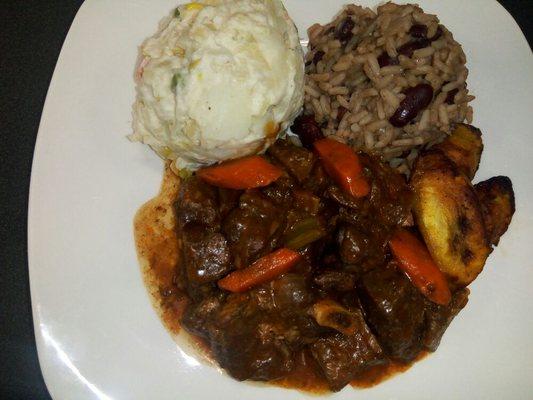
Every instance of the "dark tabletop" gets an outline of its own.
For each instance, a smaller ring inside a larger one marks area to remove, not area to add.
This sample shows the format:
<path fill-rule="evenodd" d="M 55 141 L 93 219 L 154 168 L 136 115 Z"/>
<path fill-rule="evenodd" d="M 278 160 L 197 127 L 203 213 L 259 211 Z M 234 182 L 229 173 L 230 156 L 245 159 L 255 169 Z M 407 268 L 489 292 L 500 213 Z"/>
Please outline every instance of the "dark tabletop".
<path fill-rule="evenodd" d="M 42 109 L 49 83 L 65 36 L 82 0 L 60 0 L 48 1 L 40 0 L 12 1 L 1 1 L 0 12 L 0 223 L 0 399 L 49 399 L 39 366 L 37 357 L 32 323 L 27 264 L 27 205 L 32 155 Z M 533 0 L 500 0 L 518 22 L 531 45 L 533 38 Z"/>

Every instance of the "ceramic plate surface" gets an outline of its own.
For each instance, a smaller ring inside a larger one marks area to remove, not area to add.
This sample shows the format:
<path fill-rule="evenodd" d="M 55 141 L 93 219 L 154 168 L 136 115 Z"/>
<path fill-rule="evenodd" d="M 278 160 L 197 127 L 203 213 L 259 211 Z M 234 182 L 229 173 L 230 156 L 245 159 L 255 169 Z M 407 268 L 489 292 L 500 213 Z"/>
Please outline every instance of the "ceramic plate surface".
<path fill-rule="evenodd" d="M 125 138 L 131 131 L 131 107 L 135 97 L 133 74 L 139 43 L 156 31 L 158 21 L 177 5 L 173 0 L 87 0 L 79 11 L 64 44 L 45 103 L 34 156 L 29 209 L 29 262 L 34 323 L 40 363 L 49 390 L 54 399 L 213 399 L 300 399 L 308 396 L 297 391 L 256 384 L 238 382 L 194 357 L 196 353 L 182 343 L 176 344 L 158 319 L 143 284 L 133 242 L 133 216 L 139 207 L 158 192 L 164 163 L 145 146 L 131 143 Z M 533 296 L 533 179 L 531 122 L 533 117 L 533 57 L 525 39 L 511 16 L 494 0 L 420 0 L 425 12 L 436 13 L 464 47 L 470 71 L 469 88 L 478 98 L 473 102 L 475 122 L 484 133 L 485 147 L 477 181 L 496 175 L 508 175 L 513 179 L 517 200 L 517 211 L 509 230 L 471 288 L 470 302 L 448 329 L 438 351 L 406 372 L 374 388 L 359 390 L 348 387 L 330 398 L 401 399 L 527 399 L 533 394 Z M 344 1 L 286 0 L 286 6 L 303 36 L 312 22 L 328 22 Z M 361 1 L 363 5 L 375 6 L 378 1 Z"/>

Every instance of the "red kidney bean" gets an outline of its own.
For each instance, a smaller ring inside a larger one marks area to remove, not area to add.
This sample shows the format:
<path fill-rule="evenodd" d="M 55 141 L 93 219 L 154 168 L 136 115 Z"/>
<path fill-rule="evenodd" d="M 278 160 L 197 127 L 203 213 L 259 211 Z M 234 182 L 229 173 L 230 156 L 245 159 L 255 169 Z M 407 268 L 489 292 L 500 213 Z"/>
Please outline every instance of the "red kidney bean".
<path fill-rule="evenodd" d="M 330 26 L 324 33 L 327 35 L 335 31 L 335 27 L 334 26 Z"/>
<path fill-rule="evenodd" d="M 391 65 L 398 65 L 399 63 L 398 59 L 395 57 L 391 57 L 385 52 L 378 57 L 378 61 L 380 68 Z"/>
<path fill-rule="evenodd" d="M 409 42 L 401 46 L 397 49 L 398 53 L 405 56 L 411 58 L 415 50 L 421 49 L 427 47 L 432 43 L 429 39 L 417 39 Z"/>
<path fill-rule="evenodd" d="M 346 42 L 351 39 L 353 35 L 352 30 L 354 28 L 355 24 L 351 18 L 347 17 L 339 24 L 336 30 L 335 34 L 335 38 L 340 40 L 342 42 Z"/>
<path fill-rule="evenodd" d="M 292 132 L 298 135 L 304 147 L 310 148 L 314 142 L 323 138 L 325 138 L 320 128 L 313 115 L 301 115 L 296 118 L 291 128 Z"/>
<path fill-rule="evenodd" d="M 458 92 L 459 91 L 457 88 L 449 91 L 445 100 L 445 104 L 446 103 L 450 105 L 454 104 L 454 100 L 455 96 Z"/>
<path fill-rule="evenodd" d="M 418 113 L 428 106 L 431 102 L 433 98 L 433 89 L 431 85 L 427 84 L 420 84 L 416 86 L 408 89 L 404 93 L 406 97 L 401 102 L 394 114 L 388 121 L 395 127 L 402 127 L 406 125 L 416 117 Z"/>
<path fill-rule="evenodd" d="M 442 36 L 443 32 L 441 27 L 439 26 L 434 36 L 428 39 L 427 36 L 427 26 L 423 25 L 413 25 L 409 32 L 414 39 L 401 46 L 397 49 L 398 53 L 411 58 L 415 50 L 421 49 L 430 46 L 432 42 L 438 39 Z"/>
<path fill-rule="evenodd" d="M 344 116 L 347 111 L 349 110 L 342 106 L 339 106 L 337 116 L 337 121 L 340 122 Z"/>
<path fill-rule="evenodd" d="M 427 38 L 428 28 L 426 25 L 420 24 L 414 24 L 416 25 L 412 25 L 411 29 L 409 30 L 409 34 L 413 37 L 419 39 L 423 39 Z"/>
<path fill-rule="evenodd" d="M 321 61 L 326 52 L 320 50 L 316 52 L 313 57 L 313 62 L 315 65 L 320 61 Z"/>
<path fill-rule="evenodd" d="M 429 39 L 432 42 L 437 40 L 442 36 L 443 32 L 443 31 L 440 25 L 439 25 L 436 32 L 434 36 Z"/>

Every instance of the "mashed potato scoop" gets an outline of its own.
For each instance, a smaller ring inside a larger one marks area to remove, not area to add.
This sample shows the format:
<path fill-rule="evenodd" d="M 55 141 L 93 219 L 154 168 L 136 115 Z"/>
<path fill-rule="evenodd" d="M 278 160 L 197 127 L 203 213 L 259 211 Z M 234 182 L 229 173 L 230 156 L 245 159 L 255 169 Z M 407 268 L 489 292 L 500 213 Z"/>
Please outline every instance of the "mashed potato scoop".
<path fill-rule="evenodd" d="M 137 96 L 133 112 L 133 133 L 130 139 L 147 144 L 163 158 L 173 160 L 177 168 L 195 169 L 224 160 L 262 152 L 285 130 L 301 109 L 303 101 L 304 70 L 303 55 L 296 28 L 280 0 L 204 0 L 180 6 L 161 22 L 158 32 L 143 43 L 137 73 Z"/>

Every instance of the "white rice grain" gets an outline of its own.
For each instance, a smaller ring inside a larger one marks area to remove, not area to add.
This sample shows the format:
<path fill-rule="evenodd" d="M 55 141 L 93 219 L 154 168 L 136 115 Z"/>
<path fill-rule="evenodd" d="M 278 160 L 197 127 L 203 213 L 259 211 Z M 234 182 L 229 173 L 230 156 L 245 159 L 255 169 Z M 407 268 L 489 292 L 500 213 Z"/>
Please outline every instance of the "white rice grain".
<path fill-rule="evenodd" d="M 441 104 L 438 109 L 439 117 L 439 119 L 442 125 L 445 126 L 449 125 L 449 122 L 447 109 L 445 104 Z"/>
<path fill-rule="evenodd" d="M 394 93 L 387 89 L 383 89 L 379 92 L 384 101 L 388 103 L 391 107 L 391 108 L 396 109 L 398 108 L 400 104 L 400 100 L 398 98 Z"/>
<path fill-rule="evenodd" d="M 343 86 L 335 86 L 337 87 L 333 87 L 328 90 L 328 93 L 333 96 L 338 95 L 346 95 L 349 93 L 349 89 Z"/>

